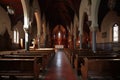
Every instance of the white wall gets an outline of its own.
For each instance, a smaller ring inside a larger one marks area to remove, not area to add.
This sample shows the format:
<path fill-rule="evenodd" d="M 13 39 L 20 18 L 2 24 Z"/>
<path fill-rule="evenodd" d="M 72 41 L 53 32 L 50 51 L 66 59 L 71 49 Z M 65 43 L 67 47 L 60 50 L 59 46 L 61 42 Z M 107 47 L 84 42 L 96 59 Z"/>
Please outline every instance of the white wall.
<path fill-rule="evenodd" d="M 103 43 L 108 42 L 112 42 L 112 28 L 115 23 L 119 24 L 120 27 L 120 17 L 118 16 L 117 15 L 114 11 L 109 11 L 108 13 L 104 18 L 101 25 L 101 32 L 97 32 L 97 43 Z M 107 33 L 106 38 L 102 38 L 102 33 L 105 32 Z"/>
<path fill-rule="evenodd" d="M 11 22 L 7 12 L 0 6 L 0 35 L 4 35 L 4 34 L 7 28 L 9 34 L 12 40 L 13 36 L 12 34 L 13 34 L 11 30 Z"/>
<path fill-rule="evenodd" d="M 19 33 L 19 39 L 22 39 L 20 38 L 24 39 L 25 34 L 23 28 L 23 23 L 20 21 L 18 21 L 16 25 L 15 24 L 14 29 L 17 29 Z"/>

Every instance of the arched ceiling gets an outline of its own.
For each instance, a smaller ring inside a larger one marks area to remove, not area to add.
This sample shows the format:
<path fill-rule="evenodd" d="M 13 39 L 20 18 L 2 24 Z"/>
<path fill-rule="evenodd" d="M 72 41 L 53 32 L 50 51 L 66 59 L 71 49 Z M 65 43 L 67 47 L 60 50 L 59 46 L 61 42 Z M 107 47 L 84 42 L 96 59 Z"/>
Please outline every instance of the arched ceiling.
<path fill-rule="evenodd" d="M 73 19 L 75 12 L 78 16 L 79 12 L 79 8 L 81 0 L 38 0 L 40 7 L 42 15 L 44 12 L 44 14 L 46 18 L 47 22 L 50 22 L 48 23 L 52 26 L 58 25 L 56 24 L 61 24 L 65 26 L 65 25 L 69 25 L 73 20 Z M 0 4 L 7 12 L 7 6 L 9 6 L 16 12 L 14 12 L 15 14 L 13 15 L 9 14 L 10 17 L 12 22 L 12 25 L 16 24 L 16 23 L 19 19 L 23 19 L 23 11 L 22 7 L 21 0 L 0 0 Z M 30 0 L 30 3 L 29 4 L 33 2 L 33 0 Z"/>
<path fill-rule="evenodd" d="M 100 28 L 102 21 L 106 15 L 110 10 L 108 3 L 109 0 L 101 0 L 98 13 L 98 24 L 100 25 L 99 28 L 100 29 L 102 28 Z M 120 15 L 120 0 L 114 0 L 112 1 L 116 1 L 116 2 L 114 6 L 113 11 L 115 11 L 119 17 Z"/>
<path fill-rule="evenodd" d="M 70 25 L 73 20 L 74 14 L 76 13 L 78 17 L 79 13 L 79 8 L 81 1 L 82 0 L 38 0 L 38 1 L 41 11 L 42 17 L 44 13 L 45 16 L 48 23 L 49 21 L 50 27 L 53 27 L 60 24 L 61 25 L 66 26 Z M 10 17 L 12 24 L 12 26 L 15 25 L 18 20 L 23 20 L 23 11 L 22 7 L 21 0 L 0 0 L 0 6 L 2 6 L 7 12 L 7 6 L 9 6 L 14 10 L 14 14 L 12 15 L 8 13 Z M 101 23 L 104 17 L 107 13 L 109 11 L 108 4 L 108 0 L 101 0 L 98 14 L 98 22 L 100 26 L 101 24 Z M 116 3 L 114 9 L 117 13 L 119 17 L 120 15 L 120 0 L 113 0 L 117 2 Z M 31 3 L 35 0 L 30 0 L 30 3 L 28 4 L 33 4 Z"/>
<path fill-rule="evenodd" d="M 53 30 L 53 34 L 55 34 L 59 32 L 61 32 L 65 34 L 66 34 L 66 28 L 65 30 L 64 26 L 60 25 L 56 25 L 54 29 Z"/>
<path fill-rule="evenodd" d="M 23 20 L 23 11 L 22 7 L 21 0 L 0 0 L 0 6 L 2 6 L 7 12 L 8 10 L 7 11 L 7 6 L 8 6 L 12 9 L 14 10 L 14 14 L 12 15 L 8 13 L 10 17 L 12 24 L 13 25 L 15 25 L 17 21 L 21 19 L 22 18 Z"/>
<path fill-rule="evenodd" d="M 73 20 L 73 19 L 75 12 L 78 16 L 79 12 L 79 8 L 81 0 L 39 0 L 39 3 L 41 8 L 42 14 L 45 14 L 46 18 L 46 19 L 50 24 L 52 26 L 56 26 L 54 25 L 60 24 L 66 26 L 66 25 L 70 25 L 70 24 Z"/>

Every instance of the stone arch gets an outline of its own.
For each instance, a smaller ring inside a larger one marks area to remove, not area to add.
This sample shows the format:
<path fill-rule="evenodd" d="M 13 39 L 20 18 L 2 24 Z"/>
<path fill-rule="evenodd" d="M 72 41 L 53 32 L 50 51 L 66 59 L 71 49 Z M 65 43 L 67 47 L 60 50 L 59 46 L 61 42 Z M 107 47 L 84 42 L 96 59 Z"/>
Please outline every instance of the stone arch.
<path fill-rule="evenodd" d="M 87 22 L 89 22 L 88 17 L 89 17 L 87 13 L 85 12 L 83 15 L 83 33 L 82 38 L 83 36 L 82 40 L 82 44 L 84 44 L 83 47 L 84 48 L 88 48 L 88 43 L 89 43 L 91 39 L 90 35 L 91 35 L 89 27 L 90 27 L 89 23 Z"/>
<path fill-rule="evenodd" d="M 22 5 L 23 9 L 24 19 L 24 28 L 29 28 L 29 5 L 26 3 L 29 3 L 28 0 L 21 0 Z"/>
<path fill-rule="evenodd" d="M 29 50 L 29 44 L 28 46 L 29 40 L 28 39 L 29 33 L 28 35 L 29 31 L 29 28 L 33 19 L 34 14 L 36 19 L 37 25 L 37 37 L 38 41 L 37 39 L 38 43 L 38 48 L 39 46 L 40 33 L 41 29 L 41 21 L 40 8 L 38 2 L 38 0 L 34 0 L 31 4 L 32 5 L 28 4 L 29 2 L 29 0 L 21 0 L 22 5 L 23 9 L 24 17 L 24 23 L 25 37 L 25 46 L 26 50 Z"/>
<path fill-rule="evenodd" d="M 91 27 L 98 27 L 98 8 L 99 8 L 100 0 L 96 0 L 95 2 L 94 0 L 91 0 L 91 4 L 87 4 L 89 2 L 88 0 L 84 0 L 81 2 L 81 4 L 80 4 L 80 8 L 79 8 L 79 30 L 80 30 L 80 34 L 82 34 L 83 32 L 82 30 L 84 29 L 82 27 L 83 27 L 83 20 L 85 19 L 83 18 L 84 13 L 86 12 L 88 16 L 89 15 L 89 20 L 91 20 L 92 21 L 92 24 Z M 91 5 L 91 6 L 90 6 Z M 91 7 L 91 8 L 90 7 Z M 90 9 L 90 10 L 89 10 Z"/>
<path fill-rule="evenodd" d="M 41 25 L 42 27 L 41 22 L 42 24 L 41 17 L 41 13 L 40 8 L 38 2 L 38 0 L 34 0 L 33 5 L 33 12 L 35 16 L 37 25 L 37 36 L 40 37 L 41 33 L 40 35 L 41 31 Z"/>
<path fill-rule="evenodd" d="M 64 26 L 62 25 L 56 25 L 53 30 L 52 33 L 52 38 L 54 42 L 53 45 L 64 45 L 66 48 L 67 44 L 67 35 L 66 37 L 67 32 Z M 59 37 L 58 33 L 59 34 L 60 32 L 61 36 Z"/>
<path fill-rule="evenodd" d="M 83 25 L 84 15 L 85 11 L 89 16 L 89 19 L 92 23 L 90 29 L 92 32 L 92 49 L 95 53 L 96 51 L 96 31 L 98 28 L 98 9 L 100 1 L 101 0 L 94 0 L 96 1 L 92 0 L 91 0 L 91 4 L 90 5 L 86 3 L 88 3 L 88 0 L 83 0 L 81 3 L 79 13 L 79 20 L 80 18 L 79 23 L 80 36 L 80 41 L 83 41 L 81 39 L 82 39 L 83 29 Z M 82 43 L 81 45 L 82 42 L 80 44 L 80 48 L 82 48 Z"/>
<path fill-rule="evenodd" d="M 88 3 L 87 5 L 88 0 L 85 0 L 81 1 L 81 2 L 79 10 L 79 27 L 80 35 L 84 34 L 83 33 L 83 23 L 84 17 L 83 16 L 86 11 L 87 13 L 87 9 Z"/>
<path fill-rule="evenodd" d="M 73 34 L 75 39 L 76 39 L 76 33 L 78 28 L 79 22 L 77 15 L 75 13 L 74 18 L 74 30 L 73 28 L 74 32 Z"/>
<path fill-rule="evenodd" d="M 37 36 L 40 36 L 41 34 L 41 25 L 40 21 L 41 23 L 40 16 L 40 15 L 38 11 L 37 11 L 35 12 L 34 12 L 36 20 L 37 26 Z"/>
<path fill-rule="evenodd" d="M 98 27 L 98 10 L 100 2 L 100 0 L 92 0 L 91 11 L 91 18 L 92 22 L 91 27 Z"/>

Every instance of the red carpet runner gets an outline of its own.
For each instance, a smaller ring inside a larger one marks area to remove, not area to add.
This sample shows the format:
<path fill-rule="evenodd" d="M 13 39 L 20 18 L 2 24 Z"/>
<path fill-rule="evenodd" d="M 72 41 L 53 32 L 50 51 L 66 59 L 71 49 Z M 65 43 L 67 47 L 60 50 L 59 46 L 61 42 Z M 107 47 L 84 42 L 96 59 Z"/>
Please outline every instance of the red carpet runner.
<path fill-rule="evenodd" d="M 64 52 L 62 51 L 63 50 L 59 51 L 56 53 L 54 58 L 51 64 L 47 74 L 46 75 L 45 80 L 77 80 L 77 77 L 74 72 L 69 61 L 66 56 Z"/>

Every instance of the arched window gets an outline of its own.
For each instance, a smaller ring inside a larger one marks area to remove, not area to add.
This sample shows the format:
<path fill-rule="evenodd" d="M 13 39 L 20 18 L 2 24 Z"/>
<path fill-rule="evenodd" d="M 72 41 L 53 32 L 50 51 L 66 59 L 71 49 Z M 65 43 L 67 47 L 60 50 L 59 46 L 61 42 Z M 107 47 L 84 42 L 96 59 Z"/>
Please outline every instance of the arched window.
<path fill-rule="evenodd" d="M 16 38 L 17 34 L 16 36 L 17 33 L 15 29 L 13 33 L 14 35 L 14 43 L 16 43 Z"/>
<path fill-rule="evenodd" d="M 62 33 L 58 32 L 58 38 L 61 38 L 61 34 Z"/>
<path fill-rule="evenodd" d="M 19 34 L 18 30 L 14 30 L 14 43 L 17 43 L 18 45 L 19 41 Z"/>
<path fill-rule="evenodd" d="M 113 42 L 118 42 L 119 38 L 119 26 L 116 24 L 114 24 L 113 29 Z"/>

